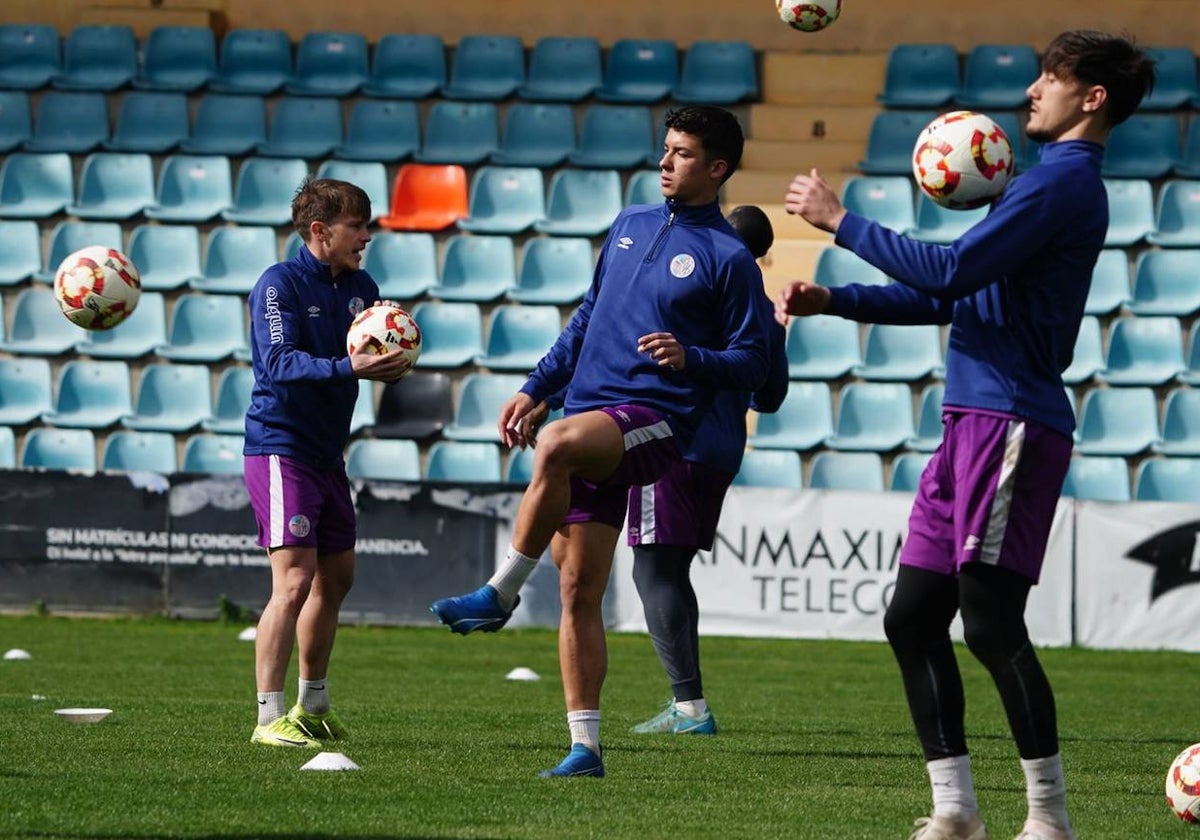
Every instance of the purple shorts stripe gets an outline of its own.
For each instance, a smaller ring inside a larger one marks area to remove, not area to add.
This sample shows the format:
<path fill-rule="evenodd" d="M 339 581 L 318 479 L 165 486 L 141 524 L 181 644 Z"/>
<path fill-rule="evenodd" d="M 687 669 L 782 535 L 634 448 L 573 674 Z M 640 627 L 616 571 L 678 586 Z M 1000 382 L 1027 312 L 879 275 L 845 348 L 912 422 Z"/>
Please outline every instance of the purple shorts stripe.
<path fill-rule="evenodd" d="M 245 456 L 244 477 L 257 523 L 259 545 L 265 548 L 288 546 L 314 547 L 322 554 L 340 552 L 354 547 L 356 540 L 356 517 L 345 470 L 320 471 L 295 459 L 277 455 Z"/>
<path fill-rule="evenodd" d="M 735 475 L 697 462 L 682 460 L 671 467 L 652 485 L 630 488 L 628 496 L 628 545 L 651 544 L 687 546 L 710 551 L 714 540 L 725 495 Z"/>
<path fill-rule="evenodd" d="M 953 576 L 965 563 L 980 562 L 1009 569 L 1035 581 L 1039 579 L 1052 521 L 1071 456 L 1072 440 L 1049 428 L 1023 419 L 976 412 L 947 411 L 944 416 L 945 430 L 943 440 L 921 476 L 909 522 L 909 532 L 899 562 Z"/>

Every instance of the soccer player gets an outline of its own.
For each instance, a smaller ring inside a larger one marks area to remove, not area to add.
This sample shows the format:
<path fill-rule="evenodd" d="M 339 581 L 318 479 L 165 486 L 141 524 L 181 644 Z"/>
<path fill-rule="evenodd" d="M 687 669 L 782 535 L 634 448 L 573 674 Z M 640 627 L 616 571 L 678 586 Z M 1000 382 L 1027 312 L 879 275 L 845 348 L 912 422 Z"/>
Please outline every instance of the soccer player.
<path fill-rule="evenodd" d="M 1071 453 L 1074 419 L 1060 375 L 1070 362 L 1094 265 L 1104 242 L 1108 219 L 1101 164 L 1109 131 L 1132 113 L 1155 81 L 1153 62 L 1129 40 L 1093 31 L 1069 31 L 1057 36 L 1044 53 L 1041 76 L 1030 85 L 1027 137 L 1044 144 L 1039 164 L 1013 180 L 985 218 L 949 247 L 919 243 L 846 211 L 816 170 L 792 180 L 785 206 L 898 281 L 891 286 L 826 289 L 799 281 L 781 290 L 776 318 L 827 313 L 865 322 L 949 324 L 943 440 L 921 477 L 884 626 L 899 667 L 933 790 L 933 815 L 919 820 L 912 840 L 983 840 L 988 836 L 977 807 L 964 731 L 964 692 L 948 630 L 955 613 L 961 611 L 967 646 L 991 674 L 1004 705 L 1026 778 L 1028 816 L 1018 840 L 1072 840 L 1052 690 L 1031 644 L 1023 616 L 1029 590 L 1038 580 L 1052 519 Z"/>
<path fill-rule="evenodd" d="M 255 657 L 258 716 L 251 743 L 288 747 L 319 747 L 321 740 L 346 738 L 347 730 L 330 707 L 327 674 L 341 604 L 352 583 L 355 563 L 356 518 L 342 456 L 361 379 L 394 381 L 411 367 L 400 349 L 380 357 L 366 354 L 346 355 L 346 335 L 353 317 L 380 297 L 376 282 L 361 269 L 362 251 L 370 239 L 367 227 L 371 214 L 369 198 L 361 188 L 343 181 L 307 179 L 298 189 L 292 203 L 293 224 L 305 243 L 294 258 L 267 268 L 250 293 L 252 367 L 255 379 L 246 421 L 244 476 L 258 528 L 258 543 L 268 551 L 273 589 L 257 626 Z M 299 702 L 285 712 L 284 685 L 288 664 L 297 641 L 299 649 Z"/>
<path fill-rule="evenodd" d="M 771 335 L 771 354 L 768 378 L 759 392 L 725 391 L 718 396 L 683 458 L 652 485 L 630 488 L 627 514 L 628 538 L 634 557 L 633 577 L 642 602 L 650 638 L 671 684 L 673 697 L 660 714 L 632 728 L 638 734 L 715 734 L 718 728 L 704 695 L 700 664 L 698 631 L 699 615 L 698 601 L 690 580 L 690 566 L 697 551 L 712 548 L 725 494 L 741 464 L 746 442 L 746 414 L 748 407 L 760 412 L 777 411 L 789 388 L 784 328 L 776 324 Z M 757 260 L 769 251 L 775 237 L 769 217 L 757 206 L 745 205 L 734 208 L 726 217 Z"/>
<path fill-rule="evenodd" d="M 757 263 L 719 211 L 718 188 L 737 170 L 744 138 L 735 116 L 713 106 L 688 106 L 669 112 L 659 178 L 666 203 L 628 207 L 614 220 L 599 257 L 590 290 L 568 326 L 519 391 L 501 409 L 498 426 L 505 445 L 525 446 L 530 432 L 529 416 L 547 397 L 566 387 L 564 418 L 546 427 L 540 434 L 530 483 L 519 506 L 508 556 L 485 586 L 467 595 L 439 600 L 430 609 L 456 633 L 499 630 L 519 601 L 518 592 L 552 539 L 565 542 L 551 552 L 559 569 L 563 607 L 559 646 L 572 749 L 562 763 L 545 773 L 554 776 L 602 776 L 599 698 L 608 663 L 601 607 L 630 486 L 652 483 L 680 457 L 719 390 L 754 391 L 767 376 L 770 316 Z"/>

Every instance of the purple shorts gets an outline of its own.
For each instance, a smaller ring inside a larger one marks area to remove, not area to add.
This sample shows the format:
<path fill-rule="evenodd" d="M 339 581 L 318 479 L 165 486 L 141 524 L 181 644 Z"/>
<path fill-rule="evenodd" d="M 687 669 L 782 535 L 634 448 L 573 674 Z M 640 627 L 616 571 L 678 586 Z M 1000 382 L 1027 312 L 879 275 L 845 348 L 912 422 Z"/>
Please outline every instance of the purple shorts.
<path fill-rule="evenodd" d="M 944 439 L 921 475 L 900 563 L 954 576 L 967 563 L 980 562 L 1012 570 L 1036 582 L 1040 575 L 1051 525 L 1071 457 L 1072 441 L 1058 432 L 1037 423 L 1003 415 L 949 410 L 944 413 Z"/>
<path fill-rule="evenodd" d="M 616 421 L 624 437 L 625 453 L 613 474 L 602 482 L 593 482 L 578 478 L 571 478 L 571 506 L 563 520 L 563 524 L 598 522 L 620 529 L 624 521 L 629 487 L 653 483 L 669 468 L 682 458 L 672 430 L 662 415 L 651 409 L 632 404 L 599 409 Z"/>
<path fill-rule="evenodd" d="M 734 474 L 692 461 L 681 460 L 672 466 L 652 485 L 630 487 L 628 497 L 628 518 L 627 541 L 630 546 L 652 544 L 692 547 L 702 550 L 711 550 L 714 540 L 726 491 L 734 478 Z"/>
<path fill-rule="evenodd" d="M 320 555 L 353 549 L 356 542 L 356 516 L 350 493 L 348 480 L 344 469 L 321 471 L 295 459 L 279 455 L 245 456 L 244 477 L 258 525 L 258 544 L 267 549 L 285 546 L 315 547 Z"/>

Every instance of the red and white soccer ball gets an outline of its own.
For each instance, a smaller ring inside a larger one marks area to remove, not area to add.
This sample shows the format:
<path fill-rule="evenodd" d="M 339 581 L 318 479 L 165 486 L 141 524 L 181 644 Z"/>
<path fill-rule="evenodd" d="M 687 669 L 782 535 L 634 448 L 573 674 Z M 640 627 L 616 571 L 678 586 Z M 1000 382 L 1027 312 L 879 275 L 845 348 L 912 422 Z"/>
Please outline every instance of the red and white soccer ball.
<path fill-rule="evenodd" d="M 123 322 L 136 309 L 141 293 L 140 273 L 131 260 L 121 251 L 103 246 L 89 246 L 71 253 L 58 266 L 54 282 L 54 294 L 65 316 L 78 326 L 91 330 L 108 330 Z"/>
<path fill-rule="evenodd" d="M 1180 820 L 1190 823 L 1200 822 L 1200 744 L 1194 744 L 1181 752 L 1173 761 L 1167 773 L 1165 784 L 1166 800 L 1172 811 Z"/>
<path fill-rule="evenodd" d="M 818 0 L 818 2 L 799 2 L 795 0 L 776 0 L 777 11 L 781 19 L 791 27 L 799 31 L 812 32 L 824 29 L 838 19 L 842 5 L 842 0 Z"/>
<path fill-rule="evenodd" d="M 382 304 L 366 308 L 354 318 L 347 335 L 347 350 L 350 355 L 361 353 L 382 355 L 400 348 L 414 366 L 421 352 L 422 340 L 420 328 L 409 313 L 398 307 Z"/>
<path fill-rule="evenodd" d="M 919 188 L 936 203 L 952 209 L 971 209 L 990 203 L 1002 193 L 1014 171 L 1015 160 L 1011 142 L 999 125 L 985 114 L 969 111 L 954 111 L 939 116 L 923 129 L 919 135 L 913 153 L 913 172 Z"/>

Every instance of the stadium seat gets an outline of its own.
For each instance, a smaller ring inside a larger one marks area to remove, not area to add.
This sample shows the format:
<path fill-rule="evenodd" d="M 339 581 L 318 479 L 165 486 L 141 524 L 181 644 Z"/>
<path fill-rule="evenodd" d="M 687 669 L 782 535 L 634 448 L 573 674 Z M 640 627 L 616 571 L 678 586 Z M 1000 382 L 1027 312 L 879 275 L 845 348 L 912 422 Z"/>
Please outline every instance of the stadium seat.
<path fill-rule="evenodd" d="M 1093 270 L 1091 283 L 1085 305 L 1085 314 L 1098 316 L 1111 314 L 1130 301 L 1130 272 L 1128 258 L 1124 250 L 1120 248 L 1109 248 L 1102 251 Z"/>
<path fill-rule="evenodd" d="M 382 162 L 334 160 L 330 159 L 319 164 L 315 177 L 343 180 L 358 186 L 367 193 L 371 206 L 371 222 L 388 213 L 389 193 L 390 187 L 386 168 Z"/>
<path fill-rule="evenodd" d="M 26 90 L 37 90 L 50 84 L 51 79 L 61 71 L 60 40 L 57 29 L 53 25 L 20 23 L 0 23 L 0 88 Z"/>
<path fill-rule="evenodd" d="M 413 158 L 422 163 L 443 164 L 477 165 L 493 154 L 499 147 L 498 112 L 493 102 L 456 102 L 437 100 L 432 105 L 427 116 L 422 147 Z"/>
<path fill-rule="evenodd" d="M 873 266 L 851 251 L 838 247 L 827 247 L 819 253 L 814 271 L 814 280 L 816 284 L 832 288 L 851 284 L 874 285 L 885 285 L 892 281 L 881 270 Z"/>
<path fill-rule="evenodd" d="M 1009 139 L 1015 159 L 1015 172 L 1022 172 L 1039 162 L 1040 144 L 1034 142 L 1025 135 L 1024 128 L 1027 121 L 1024 112 L 1008 111 L 990 111 L 989 114 Z"/>
<path fill-rule="evenodd" d="M 1182 154 L 1179 121 L 1173 114 L 1147 114 L 1135 113 L 1124 122 L 1112 128 L 1106 144 L 1102 172 L 1105 178 L 1128 178 L 1153 179 L 1165 177 L 1179 162 Z"/>
<path fill-rule="evenodd" d="M 1147 250 L 1139 254 L 1135 262 L 1133 287 L 1128 307 L 1136 315 L 1162 315 L 1189 316 L 1200 310 L 1200 248 L 1172 250 Z"/>
<path fill-rule="evenodd" d="M 915 226 L 914 198 L 911 174 L 907 177 L 897 176 L 853 176 L 847 179 L 843 186 L 842 200 L 846 209 L 873 220 L 899 233 L 905 233 Z"/>
<path fill-rule="evenodd" d="M 442 87 L 441 94 L 445 99 L 494 102 L 510 98 L 526 79 L 524 48 L 519 37 L 505 35 L 467 35 L 460 38 L 454 50 L 447 84 Z"/>
<path fill-rule="evenodd" d="M 204 87 L 216 76 L 216 43 L 212 28 L 205 26 L 178 26 L 160 25 L 153 28 L 144 44 L 141 71 L 134 81 L 135 87 L 152 90 L 190 92 Z"/>
<path fill-rule="evenodd" d="M 401 438 L 421 440 L 439 436 L 447 424 L 454 420 L 453 381 L 447 373 L 417 370 L 396 381 L 384 384 L 373 432 L 377 438 Z"/>
<path fill-rule="evenodd" d="M 34 275 L 34 280 L 50 283 L 54 281 L 58 266 L 67 256 L 84 247 L 98 245 L 125 251 L 120 223 L 108 221 L 80 221 L 68 220 L 58 223 L 52 230 L 50 236 L 50 246 L 43 269 Z"/>
<path fill-rule="evenodd" d="M 406 231 L 439 231 L 451 226 L 468 213 L 468 187 L 465 169 L 459 165 L 426 165 L 411 163 L 401 165 L 394 182 L 388 215 L 379 219 L 380 226 L 388 229 Z"/>
<path fill-rule="evenodd" d="M 749 449 L 744 453 L 740 467 L 732 482 L 732 486 L 793 489 L 802 488 L 802 466 L 800 454 L 792 450 Z"/>
<path fill-rule="evenodd" d="M 428 34 L 387 33 L 375 45 L 370 77 L 361 89 L 363 94 L 374 97 L 417 100 L 436 96 L 446 81 L 447 74 L 445 45 L 440 35 Z"/>
<path fill-rule="evenodd" d="M 245 415 L 250 405 L 254 381 L 254 374 L 252 368 L 240 365 L 227 367 L 221 374 L 218 380 L 213 412 L 210 417 L 202 420 L 201 426 L 206 431 L 225 434 L 244 434 L 245 424 Z"/>
<path fill-rule="evenodd" d="M 642 105 L 591 105 L 585 110 L 580 131 L 578 149 L 567 157 L 571 164 L 590 168 L 613 169 L 626 169 L 640 166 L 649 154 L 657 150 L 652 146 L 653 132 L 650 110 Z"/>
<path fill-rule="evenodd" d="M 249 153 L 266 140 L 266 107 L 262 97 L 251 95 L 228 95 L 216 93 L 209 93 L 200 99 L 190 137 L 179 145 L 182 152 L 199 155 L 216 155 L 239 156 Z"/>
<path fill-rule="evenodd" d="M 944 385 L 934 382 L 923 389 L 919 399 L 918 418 L 914 436 L 908 439 L 905 444 L 906 448 L 931 454 L 941 444 L 944 430 L 942 415 L 942 405 L 944 393 Z"/>
<path fill-rule="evenodd" d="M 0 342 L 0 350 L 17 355 L 35 355 L 52 356 L 68 352 L 80 340 L 80 330 L 64 317 L 54 294 L 50 289 L 27 287 L 18 292 L 14 302 L 11 324 L 7 340 Z"/>
<path fill-rule="evenodd" d="M 485 165 L 477 169 L 473 177 L 469 193 L 468 215 L 457 222 L 459 229 L 484 234 L 518 234 L 526 231 L 546 215 L 545 188 L 541 170 L 535 167 L 505 167 Z"/>
<path fill-rule="evenodd" d="M 552 305 L 533 305 L 503 304 L 493 309 L 489 317 L 485 352 L 474 359 L 476 365 L 492 370 L 526 372 L 533 369 L 554 343 L 562 332 L 562 320 L 557 307 Z"/>
<path fill-rule="evenodd" d="M 601 101 L 630 104 L 647 104 L 659 102 L 667 97 L 679 82 L 679 60 L 678 49 L 674 41 L 663 39 L 622 38 L 613 43 L 607 55 L 602 84 L 595 91 L 595 97 Z"/>
<path fill-rule="evenodd" d="M 510 450 L 504 466 L 503 481 L 508 484 L 514 484 L 527 485 L 532 477 L 535 450 L 531 447 L 523 449 L 515 448 Z"/>
<path fill-rule="evenodd" d="M 390 440 L 363 438 L 351 442 L 346 450 L 345 465 L 348 478 L 355 479 L 391 481 L 419 481 L 421 477 L 419 448 L 414 440 Z"/>
<path fill-rule="evenodd" d="M 209 221 L 233 205 L 232 177 L 229 159 L 223 155 L 180 155 L 168 156 L 163 162 L 158 178 L 154 202 L 145 208 L 144 213 L 148 218 L 164 222 L 184 222 L 195 223 Z"/>
<path fill-rule="evenodd" d="M 564 305 L 578 303 L 586 293 L 591 283 L 594 265 L 592 241 L 585 237 L 534 237 L 527 240 L 523 246 L 517 283 L 506 295 L 510 300 L 527 304 L 549 304 Z"/>
<path fill-rule="evenodd" d="M 519 390 L 526 380 L 524 374 L 468 373 L 462 380 L 454 420 L 443 429 L 443 436 L 451 440 L 496 442 L 500 440 L 496 422 L 501 406 Z"/>
<path fill-rule="evenodd" d="M 824 382 L 791 382 L 786 396 L 777 412 L 758 415 L 753 433 L 748 438 L 749 445 L 757 449 L 778 449 L 803 451 L 819 447 L 832 431 L 831 388 Z"/>
<path fill-rule="evenodd" d="M 223 219 L 242 225 L 259 225 L 282 226 L 291 224 L 291 204 L 296 190 L 309 173 L 308 165 L 301 158 L 274 158 L 252 157 L 243 161 L 236 180 L 233 207 L 220 213 Z"/>
<path fill-rule="evenodd" d="M 26 433 L 21 453 L 19 465 L 21 469 L 60 470 L 73 470 L 94 473 L 96 469 L 96 438 L 91 429 L 78 429 L 35 427 Z"/>
<path fill-rule="evenodd" d="M 128 254 L 132 262 L 138 267 L 143 290 L 172 291 L 203 275 L 200 260 L 200 240 L 198 228 L 193 225 L 154 225 L 144 224 L 136 227 L 131 233 Z"/>
<path fill-rule="evenodd" d="M 23 148 L 30 152 L 64 152 L 78 154 L 90 152 L 109 138 L 109 115 L 105 94 L 96 92 L 82 92 L 48 91 L 40 96 L 36 108 L 33 135 Z"/>
<path fill-rule="evenodd" d="M 1175 175 L 1186 178 L 1195 178 L 1200 177 L 1200 119 L 1193 115 L 1188 120 L 1180 157 L 1173 169 Z"/>
<path fill-rule="evenodd" d="M 245 303 L 241 298 L 230 295 L 211 295 L 186 293 L 176 299 L 168 330 L 168 342 L 155 350 L 157 355 L 168 360 L 183 362 L 215 362 L 228 358 L 237 350 L 246 346 L 247 336 L 245 317 Z"/>
<path fill-rule="evenodd" d="M 143 367 L 133 414 L 122 419 L 122 425 L 131 429 L 143 431 L 184 432 L 195 428 L 212 415 L 211 391 L 209 368 L 205 365 L 154 363 Z"/>
<path fill-rule="evenodd" d="M 17 285 L 31 278 L 41 267 L 41 253 L 40 234 L 37 222 L 30 220 L 0 221 L 0 240 L 6 244 L 0 251 L 0 287 L 9 287 Z"/>
<path fill-rule="evenodd" d="M 431 295 L 442 300 L 488 302 L 502 296 L 516 285 L 514 241 L 508 236 L 455 234 L 446 243 L 439 283 L 429 291 Z"/>
<path fill-rule="evenodd" d="M 877 96 L 879 103 L 889 108 L 935 108 L 949 103 L 960 90 L 959 59 L 955 47 L 948 43 L 900 43 L 890 49 L 887 59 L 883 89 Z"/>
<path fill-rule="evenodd" d="M 28 93 L 21 91 L 10 91 L 0 90 L 0 154 L 7 154 L 25 145 L 32 137 L 31 107 Z"/>
<path fill-rule="evenodd" d="M 1109 224 L 1104 247 L 1130 247 L 1140 242 L 1155 229 L 1153 196 L 1150 182 L 1143 179 L 1104 179 L 1109 205 Z"/>
<path fill-rule="evenodd" d="M 1148 47 L 1145 52 L 1155 63 L 1155 79 L 1153 89 L 1144 97 L 1139 105 L 1139 110 L 1170 111 L 1187 107 L 1198 94 L 1197 85 L 1197 65 L 1195 53 L 1191 47 Z"/>
<path fill-rule="evenodd" d="M 1117 456 L 1093 456 L 1082 455 L 1071 458 L 1061 494 L 1065 498 L 1081 500 L 1123 502 L 1130 501 L 1129 467 L 1125 458 Z"/>
<path fill-rule="evenodd" d="M 113 329 L 107 330 L 86 331 L 75 346 L 77 352 L 94 358 L 134 360 L 148 354 L 166 341 L 166 329 L 165 300 L 160 292 L 145 291 L 143 286 L 143 291 L 134 310 L 127 319 Z"/>
<path fill-rule="evenodd" d="M 268 227 L 243 225 L 214 228 L 208 235 L 204 261 L 203 275 L 188 282 L 191 288 L 204 292 L 244 295 L 248 293 L 266 268 L 278 261 L 274 231 Z"/>
<path fill-rule="evenodd" d="M 292 230 L 288 235 L 285 241 L 283 259 L 285 261 L 296 258 L 299 254 L 304 244 L 303 240 L 298 231 Z"/>
<path fill-rule="evenodd" d="M 285 86 L 287 93 L 297 95 L 342 98 L 352 97 L 369 78 L 368 45 L 365 37 L 358 32 L 306 32 L 297 48 L 293 78 Z"/>
<path fill-rule="evenodd" d="M 359 99 L 353 106 L 349 114 L 344 142 L 333 149 L 332 154 L 339 159 L 392 163 L 411 157 L 420 147 L 420 129 L 418 108 L 415 102 Z"/>
<path fill-rule="evenodd" d="M 5 426 L 0 426 L 0 469 L 7 470 L 16 469 L 16 442 L 14 432 L 12 428 Z"/>
<path fill-rule="evenodd" d="M 917 490 L 922 473 L 932 457 L 932 453 L 924 452 L 907 452 L 896 456 L 891 463 L 889 490 L 895 492 L 913 492 Z"/>
<path fill-rule="evenodd" d="M 1145 451 L 1158 441 L 1159 427 L 1156 396 L 1150 387 L 1129 387 L 1125 388 L 1095 388 L 1088 390 L 1083 399 L 1076 436 L 1076 448 L 1079 453 L 1087 455 L 1109 455 L 1132 456 Z"/>
<path fill-rule="evenodd" d="M 243 457 L 244 435 L 215 435 L 199 433 L 191 436 L 185 442 L 181 465 L 181 471 L 185 473 L 239 475 L 243 473 Z"/>
<path fill-rule="evenodd" d="M 517 103 L 507 109 L 500 147 L 491 156 L 491 161 L 496 165 L 551 168 L 561 164 L 576 147 L 574 114 L 571 106 L 562 104 Z"/>
<path fill-rule="evenodd" d="M 50 364 L 46 359 L 9 357 L 0 359 L 0 426 L 20 426 L 36 422 L 42 414 L 52 409 L 52 381 Z"/>
<path fill-rule="evenodd" d="M 907 384 L 883 382 L 852 382 L 841 389 L 834 434 L 826 439 L 826 445 L 836 450 L 886 452 L 899 447 L 915 436 L 911 391 Z"/>
<path fill-rule="evenodd" d="M 500 449 L 495 443 L 451 441 L 436 441 L 430 448 L 424 477 L 429 481 L 479 483 L 501 482 Z"/>
<path fill-rule="evenodd" d="M 788 362 L 789 378 L 796 380 L 824 380 L 835 379 L 845 375 L 862 363 L 858 323 L 833 316 L 793 318 L 787 327 L 786 350 Z"/>
<path fill-rule="evenodd" d="M 1113 385 L 1159 385 L 1172 380 L 1185 369 L 1182 349 L 1183 339 L 1179 318 L 1173 317 L 1146 317 L 1118 318 L 1110 325 L 1105 368 L 1097 374 L 1098 379 Z"/>
<path fill-rule="evenodd" d="M 684 52 L 679 80 L 672 92 L 672 100 L 676 102 L 727 105 L 758 98 L 758 80 L 756 62 L 753 47 L 747 41 L 720 41 L 700 40 L 692 43 Z"/>
<path fill-rule="evenodd" d="M 575 103 L 589 98 L 602 83 L 603 76 L 600 44 L 596 38 L 586 36 L 576 37 L 546 36 L 538 39 L 531 52 L 526 82 L 518 88 L 517 94 L 520 99 L 531 102 L 552 102 Z"/>
<path fill-rule="evenodd" d="M 102 144 L 105 149 L 118 152 L 163 154 L 170 151 L 190 137 L 187 99 L 185 94 L 176 92 L 132 91 L 124 95 L 118 111 L 112 137 Z"/>
<path fill-rule="evenodd" d="M 1026 90 L 1039 76 L 1041 71 L 1040 60 L 1035 49 L 1027 44 L 977 44 L 968 51 L 963 71 L 962 84 L 954 97 L 955 104 L 968 109 L 987 111 L 1022 108 L 1027 102 Z"/>
<path fill-rule="evenodd" d="M 137 72 L 138 62 L 138 48 L 133 29 L 126 25 L 78 25 L 71 30 L 62 42 L 62 71 L 51 79 L 51 85 L 60 90 L 112 91 L 131 83 Z"/>
<path fill-rule="evenodd" d="M 235 28 L 228 31 L 222 41 L 217 72 L 208 88 L 216 92 L 263 95 L 275 93 L 291 78 L 293 69 L 291 47 L 287 33 L 280 30 Z"/>
<path fill-rule="evenodd" d="M 868 136 L 865 157 L 858 164 L 859 170 L 869 175 L 893 175 L 910 177 L 913 170 L 913 155 L 916 142 L 921 132 L 937 115 L 926 111 L 881 111 L 874 116 Z"/>
<path fill-rule="evenodd" d="M 1186 368 L 1178 377 L 1179 381 L 1192 385 L 1200 385 L 1200 322 L 1194 322 L 1189 329 L 1186 344 Z"/>
<path fill-rule="evenodd" d="M 359 380 L 359 390 L 349 426 L 350 435 L 354 435 L 366 428 L 372 427 L 375 421 L 374 384 L 371 380 Z"/>
<path fill-rule="evenodd" d="M 1136 469 L 1134 499 L 1140 502 L 1164 502 L 1195 503 L 1200 502 L 1200 459 L 1188 458 L 1152 458 L 1141 462 Z"/>
<path fill-rule="evenodd" d="M 438 282 L 436 244 L 432 234 L 419 232 L 407 233 L 383 231 L 374 235 L 364 254 L 363 268 L 374 278 L 379 287 L 382 298 L 400 301 L 417 299 L 428 293 Z"/>
<path fill-rule="evenodd" d="M 1089 381 L 1105 367 L 1100 323 L 1096 316 L 1088 315 L 1082 319 L 1079 331 L 1076 337 L 1071 363 L 1061 375 L 1065 384 L 1077 384 Z"/>
<path fill-rule="evenodd" d="M 1184 388 L 1179 388 L 1169 391 L 1164 401 L 1160 440 L 1153 446 L 1154 450 L 1165 455 L 1178 456 L 1200 456 L 1200 391 Z"/>
<path fill-rule="evenodd" d="M 944 372 L 941 337 L 939 327 L 933 324 L 906 325 L 886 324 L 869 324 L 866 330 L 863 355 L 863 363 L 852 371 L 857 376 L 867 380 L 886 381 L 916 381 L 928 376 L 941 376 Z"/>
<path fill-rule="evenodd" d="M 422 331 L 422 351 L 420 362 L 421 368 L 456 368 L 469 363 L 483 352 L 483 321 L 479 305 L 472 302 L 450 302 L 428 301 L 419 303 L 410 312 Z"/>
<path fill-rule="evenodd" d="M 66 208 L 66 212 L 81 219 L 101 219 L 124 220 L 140 214 L 155 201 L 154 175 L 150 155 L 143 153 L 98 152 L 88 155 L 84 161 L 80 177 L 78 200 Z"/>
<path fill-rule="evenodd" d="M 605 234 L 622 208 L 621 184 L 618 172 L 614 170 L 559 169 L 551 178 L 545 218 L 534 223 L 534 230 L 553 235 L 595 237 Z"/>
<path fill-rule="evenodd" d="M 960 210 L 950 209 L 938 204 L 922 191 L 918 191 L 915 226 L 908 234 L 916 239 L 937 244 L 949 245 L 984 218 L 990 209 L 988 205 L 968 210 Z"/>
<path fill-rule="evenodd" d="M 1162 247 L 1175 247 L 1194 248 L 1200 246 L 1200 183 L 1189 180 L 1170 180 L 1163 184 L 1159 192 L 1155 214 L 1155 229 L 1145 237 L 1149 243 Z"/>
<path fill-rule="evenodd" d="M 63 427 L 100 429 L 116 424 L 124 417 L 132 413 L 132 396 L 129 367 L 123 360 L 102 361 L 73 359 L 66 362 L 58 374 L 58 386 L 52 410 L 42 414 L 41 419 L 46 424 Z"/>
<path fill-rule="evenodd" d="M 871 492 L 884 492 L 883 464 L 880 455 L 874 452 L 820 452 L 813 456 L 808 485 L 811 489 L 839 490 Z"/>
<path fill-rule="evenodd" d="M 103 446 L 100 469 L 107 472 L 151 472 L 166 475 L 176 473 L 177 466 L 175 436 L 167 432 L 149 431 L 118 430 L 108 435 Z"/>
<path fill-rule="evenodd" d="M 256 145 L 256 154 L 270 157 L 287 158 L 320 159 L 326 157 L 343 142 L 343 133 L 341 103 L 338 99 L 330 97 L 306 97 L 285 95 L 276 102 L 268 127 L 267 140 Z"/>
<path fill-rule="evenodd" d="M 643 204 L 657 204 L 663 201 L 660 182 L 661 172 L 656 170 L 640 170 L 631 174 L 625 189 L 623 202 L 624 206 Z"/>

